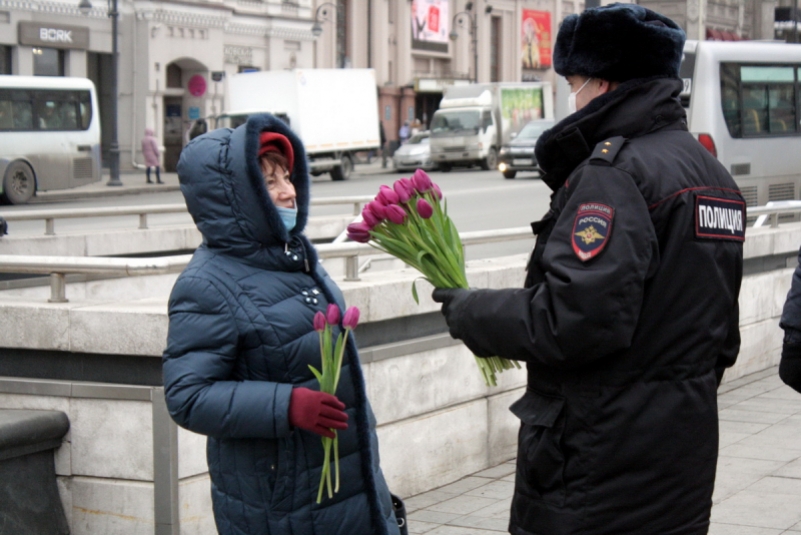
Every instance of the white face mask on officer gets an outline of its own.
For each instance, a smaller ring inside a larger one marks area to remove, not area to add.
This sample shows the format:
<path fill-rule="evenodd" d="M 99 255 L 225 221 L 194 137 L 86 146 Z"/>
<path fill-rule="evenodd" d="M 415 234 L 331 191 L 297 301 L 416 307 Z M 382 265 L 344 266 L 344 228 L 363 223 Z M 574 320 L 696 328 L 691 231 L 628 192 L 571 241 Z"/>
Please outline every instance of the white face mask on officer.
<path fill-rule="evenodd" d="M 588 78 L 585 82 L 578 90 L 569 94 L 568 99 L 568 105 L 569 113 L 572 114 L 576 112 L 577 110 L 576 98 L 579 92 L 581 92 L 586 86 L 593 78 Z"/>

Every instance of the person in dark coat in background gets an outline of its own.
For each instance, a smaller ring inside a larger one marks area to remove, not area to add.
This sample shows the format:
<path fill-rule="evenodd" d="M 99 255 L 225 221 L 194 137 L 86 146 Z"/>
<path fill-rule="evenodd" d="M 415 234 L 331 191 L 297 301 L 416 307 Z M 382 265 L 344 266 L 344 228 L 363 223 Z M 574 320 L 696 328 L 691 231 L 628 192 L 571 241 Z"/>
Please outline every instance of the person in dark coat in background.
<path fill-rule="evenodd" d="M 313 316 L 333 303 L 345 310 L 342 294 L 319 263 L 313 246 L 303 234 L 309 213 L 310 183 L 303 144 L 282 121 L 270 115 L 255 115 L 236 130 L 219 129 L 192 140 L 182 152 L 177 170 L 187 206 L 204 240 L 174 286 L 169 303 L 169 333 L 163 361 L 165 396 L 170 415 L 182 427 L 208 436 L 207 453 L 215 521 L 221 535 L 399 535 L 390 495 L 379 464 L 376 422 L 368 401 L 354 337 L 349 337 L 336 397 L 322 392 L 308 365 L 320 368 L 319 337 L 313 326 Z M 341 485 L 339 492 L 316 503 L 323 461 L 322 435 L 332 435 L 330 428 L 338 430 Z"/>
<path fill-rule="evenodd" d="M 729 172 L 688 133 L 685 114 L 678 97 L 683 85 L 678 76 L 685 35 L 674 21 L 636 4 L 613 4 L 566 17 L 557 36 L 554 53 L 555 71 L 568 79 L 574 112 L 537 140 L 536 158 L 544 171 L 543 180 L 554 191 L 549 212 L 532 226 L 538 240 L 529 262 L 524 289 L 482 290 L 434 290 L 453 337 L 461 339 L 478 357 L 495 355 L 527 362 L 527 392 L 510 408 L 521 420 L 510 532 L 515 535 L 700 535 L 708 532 L 718 450 L 717 387 L 725 368 L 734 364 L 740 347 L 738 299 L 742 273 L 745 203 Z"/>
<path fill-rule="evenodd" d="M 381 148 L 382 168 L 386 168 L 388 158 L 387 141 L 383 124 L 383 121 L 379 120 L 379 135 Z"/>
<path fill-rule="evenodd" d="M 799 265 L 797 265 L 792 278 L 791 288 L 787 296 L 781 317 L 780 326 L 785 332 L 779 370 L 779 374 L 784 383 L 801 393 L 801 249 L 799 255 Z"/>
<path fill-rule="evenodd" d="M 141 146 L 146 168 L 146 177 L 147 183 L 151 184 L 150 173 L 151 168 L 155 168 L 157 183 L 163 184 L 160 178 L 160 152 L 158 143 L 154 136 L 154 132 L 151 128 L 146 128 L 145 133 L 141 141 Z"/>
<path fill-rule="evenodd" d="M 189 139 L 190 141 L 195 138 L 208 132 L 208 126 L 206 121 L 202 118 L 199 119 L 195 120 L 189 132 Z"/>

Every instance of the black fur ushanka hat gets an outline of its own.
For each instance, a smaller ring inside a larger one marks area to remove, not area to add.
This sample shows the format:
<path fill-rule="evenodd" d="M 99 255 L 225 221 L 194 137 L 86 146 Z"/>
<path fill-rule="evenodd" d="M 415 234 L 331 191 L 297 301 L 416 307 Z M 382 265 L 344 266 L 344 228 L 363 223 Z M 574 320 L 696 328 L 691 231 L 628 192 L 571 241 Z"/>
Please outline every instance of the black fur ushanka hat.
<path fill-rule="evenodd" d="M 578 75 L 618 82 L 623 82 L 631 79 L 658 76 L 678 77 L 685 39 L 685 32 L 671 19 L 638 5 L 617 3 L 601 7 L 588 9 L 579 15 L 574 14 L 565 18 L 558 32 L 554 49 L 554 64 L 556 72 L 563 76 Z"/>

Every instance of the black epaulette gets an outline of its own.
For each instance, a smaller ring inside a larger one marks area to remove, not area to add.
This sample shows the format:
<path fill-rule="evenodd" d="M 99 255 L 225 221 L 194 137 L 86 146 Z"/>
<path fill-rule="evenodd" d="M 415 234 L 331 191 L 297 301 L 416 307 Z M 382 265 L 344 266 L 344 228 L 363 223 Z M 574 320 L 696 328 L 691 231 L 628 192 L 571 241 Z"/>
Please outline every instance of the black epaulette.
<path fill-rule="evenodd" d="M 612 165 L 619 151 L 620 151 L 627 141 L 625 137 L 619 136 L 609 138 L 597 144 L 590 158 L 590 164 Z"/>

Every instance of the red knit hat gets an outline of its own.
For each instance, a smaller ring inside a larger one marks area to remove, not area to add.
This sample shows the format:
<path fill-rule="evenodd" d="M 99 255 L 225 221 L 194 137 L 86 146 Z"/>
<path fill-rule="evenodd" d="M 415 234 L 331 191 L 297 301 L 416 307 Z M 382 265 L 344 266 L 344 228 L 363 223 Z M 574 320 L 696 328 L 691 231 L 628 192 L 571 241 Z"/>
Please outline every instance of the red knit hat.
<path fill-rule="evenodd" d="M 286 158 L 288 165 L 288 171 L 292 173 L 294 162 L 294 152 L 291 143 L 286 136 L 278 133 L 265 131 L 260 134 L 260 147 L 258 153 L 258 158 L 268 152 L 277 152 Z"/>

